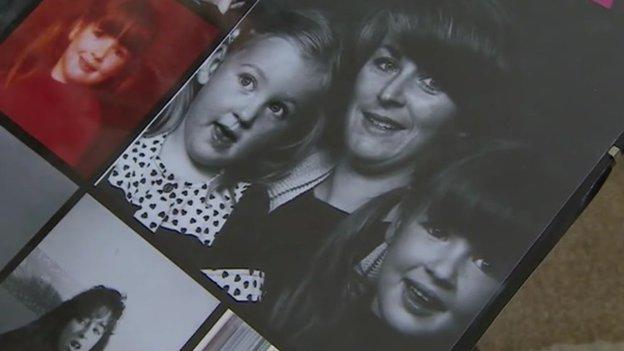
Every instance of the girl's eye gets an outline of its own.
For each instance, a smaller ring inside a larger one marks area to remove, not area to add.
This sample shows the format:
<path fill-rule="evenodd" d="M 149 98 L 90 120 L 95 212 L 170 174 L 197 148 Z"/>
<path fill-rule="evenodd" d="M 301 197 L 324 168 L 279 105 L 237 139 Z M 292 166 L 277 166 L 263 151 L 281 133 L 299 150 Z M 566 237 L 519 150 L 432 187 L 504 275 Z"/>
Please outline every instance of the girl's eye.
<path fill-rule="evenodd" d="M 430 222 L 425 222 L 423 223 L 422 224 L 423 228 L 427 231 L 428 234 L 434 237 L 439 240 L 446 241 L 448 237 L 448 234 L 442 229 L 438 226 Z"/>
<path fill-rule="evenodd" d="M 480 257 L 476 257 L 472 259 L 476 267 L 483 272 L 488 275 L 492 275 L 493 273 L 493 268 L 491 263 L 484 258 Z"/>
<path fill-rule="evenodd" d="M 279 119 L 283 119 L 288 113 L 288 108 L 282 103 L 276 102 L 268 104 L 268 107 L 275 117 Z"/>
<path fill-rule="evenodd" d="M 239 77 L 239 85 L 247 90 L 251 90 L 255 89 L 256 85 L 257 84 L 255 79 L 252 75 L 248 74 L 241 74 Z"/>
<path fill-rule="evenodd" d="M 124 48 L 117 46 L 114 51 L 115 55 L 122 58 L 126 56 L 127 52 Z"/>
<path fill-rule="evenodd" d="M 104 31 L 101 29 L 97 27 L 95 27 L 92 32 L 93 32 L 93 35 L 98 38 L 102 37 L 104 35 Z"/>
<path fill-rule="evenodd" d="M 423 89 L 424 90 L 428 93 L 434 95 L 439 93 L 443 91 L 437 81 L 430 77 L 424 77 L 426 78 L 421 78 L 419 81 Z"/>
<path fill-rule="evenodd" d="M 100 327 L 95 327 L 94 329 L 93 327 L 93 332 L 97 335 L 101 335 L 103 331 L 102 330 Z"/>
<path fill-rule="evenodd" d="M 374 59 L 374 61 L 373 62 L 377 68 L 383 72 L 390 73 L 398 72 L 399 68 L 398 62 L 395 59 L 388 57 L 381 57 Z"/>

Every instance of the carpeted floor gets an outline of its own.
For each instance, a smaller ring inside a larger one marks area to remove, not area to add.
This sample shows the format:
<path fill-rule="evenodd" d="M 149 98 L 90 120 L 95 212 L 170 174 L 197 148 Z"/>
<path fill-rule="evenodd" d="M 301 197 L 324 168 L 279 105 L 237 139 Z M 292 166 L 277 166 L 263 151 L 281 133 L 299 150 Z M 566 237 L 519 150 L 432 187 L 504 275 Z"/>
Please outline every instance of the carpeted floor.
<path fill-rule="evenodd" d="M 602 351 L 624 350 L 624 159 L 620 159 L 612 174 L 600 192 L 563 238 L 498 317 L 480 341 L 479 345 L 480 351 L 579 351 L 583 350 Z"/>

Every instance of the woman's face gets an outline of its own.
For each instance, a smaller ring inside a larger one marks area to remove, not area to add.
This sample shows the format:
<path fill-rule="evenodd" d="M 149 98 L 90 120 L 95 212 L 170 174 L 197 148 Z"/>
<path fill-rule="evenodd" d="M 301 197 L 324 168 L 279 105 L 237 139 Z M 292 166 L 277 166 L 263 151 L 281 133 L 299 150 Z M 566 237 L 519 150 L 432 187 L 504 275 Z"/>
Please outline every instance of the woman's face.
<path fill-rule="evenodd" d="M 58 351 L 87 351 L 92 349 L 100 340 L 103 336 L 112 320 L 112 314 L 109 308 L 103 306 L 93 311 L 88 317 L 80 317 L 71 319 L 61 332 L 58 341 Z"/>
<path fill-rule="evenodd" d="M 427 222 L 427 218 L 420 216 L 398 230 L 389 248 L 380 273 L 377 290 L 376 308 L 380 317 L 391 327 L 403 334 L 416 337 L 420 339 L 443 340 L 453 344 L 484 304 L 499 286 L 499 281 L 493 277 L 493 269 L 490 262 L 478 255 L 472 244 L 466 238 L 448 234 Z"/>
<path fill-rule="evenodd" d="M 261 37 L 228 56 L 193 101 L 186 116 L 185 129 L 186 149 L 192 159 L 200 165 L 219 168 L 225 167 L 243 159 L 249 159 L 252 154 L 261 150 L 270 142 L 278 138 L 297 121 L 298 114 L 310 107 L 310 102 L 322 89 L 322 77 L 316 63 L 302 57 L 298 48 L 291 41 L 278 37 Z"/>
<path fill-rule="evenodd" d="M 345 135 L 348 155 L 366 167 L 382 170 L 395 167 L 403 167 L 419 153 L 422 149 L 456 114 L 458 108 L 448 95 L 439 87 L 434 79 L 429 76 L 390 42 L 384 41 L 364 65 L 357 76 L 351 102 L 348 108 Z"/>
<path fill-rule="evenodd" d="M 131 58 L 131 54 L 129 50 L 120 43 L 118 39 L 109 35 L 93 23 L 85 26 L 81 25 L 77 25 L 71 32 L 69 37 L 70 43 L 56 65 L 59 67 L 59 74 L 56 78 L 62 82 L 86 85 L 97 85 L 103 83 L 119 74 L 124 68 Z"/>

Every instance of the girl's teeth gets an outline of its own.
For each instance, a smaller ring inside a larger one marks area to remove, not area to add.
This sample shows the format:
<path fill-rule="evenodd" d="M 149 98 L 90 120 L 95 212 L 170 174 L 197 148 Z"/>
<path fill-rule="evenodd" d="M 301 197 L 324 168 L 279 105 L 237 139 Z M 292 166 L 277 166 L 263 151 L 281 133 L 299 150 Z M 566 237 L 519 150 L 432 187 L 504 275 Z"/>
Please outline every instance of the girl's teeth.
<path fill-rule="evenodd" d="M 429 301 L 428 297 L 424 295 L 421 291 L 411 286 L 409 288 L 412 292 L 423 300 L 427 302 L 429 302 Z"/>
<path fill-rule="evenodd" d="M 386 130 L 390 130 L 394 129 L 392 125 L 376 120 L 372 119 L 371 122 L 373 125 L 381 129 Z"/>

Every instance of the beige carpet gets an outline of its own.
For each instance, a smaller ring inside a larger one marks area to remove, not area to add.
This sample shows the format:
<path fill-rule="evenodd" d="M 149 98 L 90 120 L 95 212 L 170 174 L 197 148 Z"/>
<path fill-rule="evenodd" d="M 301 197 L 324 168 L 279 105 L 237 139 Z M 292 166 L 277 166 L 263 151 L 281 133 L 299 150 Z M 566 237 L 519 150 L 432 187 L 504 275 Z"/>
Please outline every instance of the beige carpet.
<path fill-rule="evenodd" d="M 503 350 L 508 351 L 567 351 L 598 350 L 603 351 L 624 350 L 624 160 L 620 159 L 608 181 L 594 200 L 556 247 L 527 281 L 523 287 L 498 317 L 480 341 L 479 346 L 481 351 Z"/>
<path fill-rule="evenodd" d="M 543 349 L 537 350 L 535 351 L 619 351 L 624 350 L 624 343 L 616 343 L 600 342 L 601 341 L 589 344 L 575 345 L 566 344 L 557 345 Z"/>

